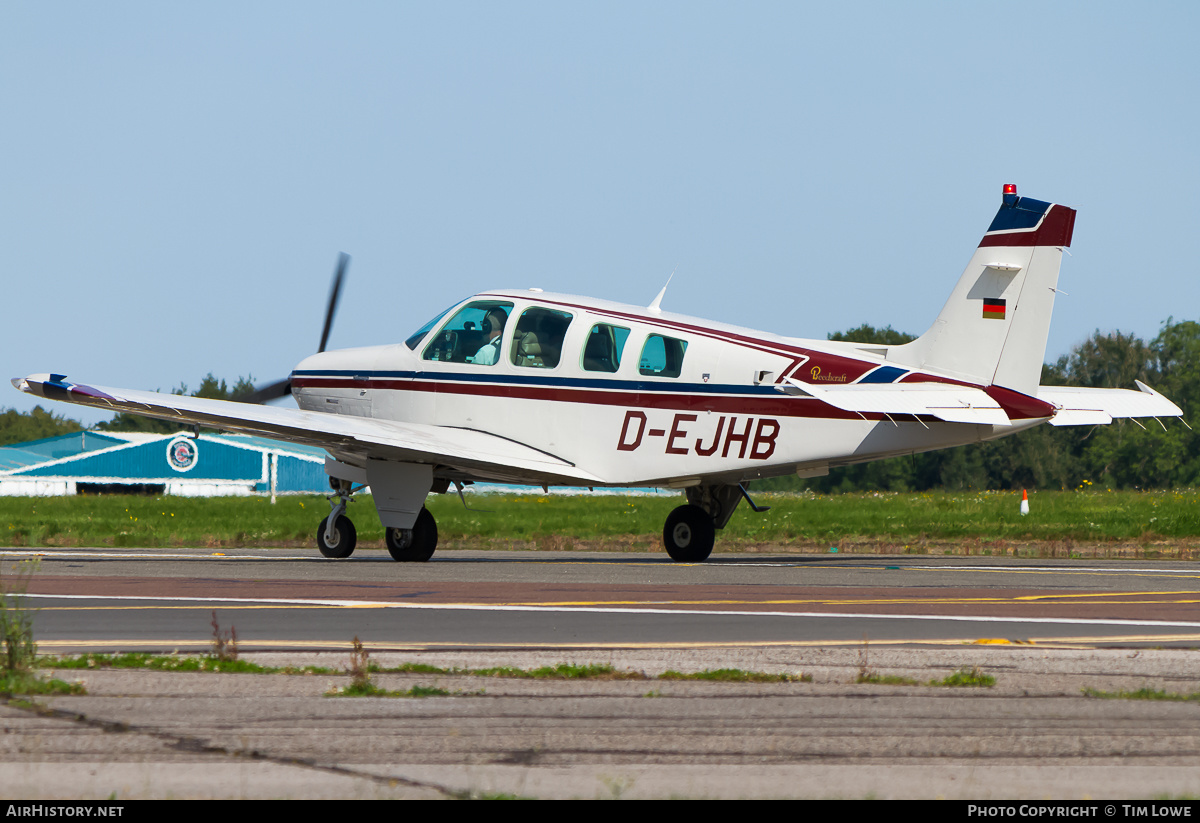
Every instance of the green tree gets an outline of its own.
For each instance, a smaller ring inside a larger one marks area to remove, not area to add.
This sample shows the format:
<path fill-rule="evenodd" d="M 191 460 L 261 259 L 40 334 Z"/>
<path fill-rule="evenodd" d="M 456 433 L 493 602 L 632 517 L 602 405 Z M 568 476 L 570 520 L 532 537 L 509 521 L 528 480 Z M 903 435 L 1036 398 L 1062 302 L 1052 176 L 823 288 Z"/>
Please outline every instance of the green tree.
<path fill-rule="evenodd" d="M 47 411 L 39 405 L 29 412 L 19 412 L 14 409 L 8 409 L 0 414 L 0 446 L 32 441 L 80 431 L 84 428 L 80 422 Z"/>
<path fill-rule="evenodd" d="M 1071 353 L 1066 370 L 1079 384 L 1134 389 L 1134 379 L 1156 388 L 1180 406 L 1191 429 L 1176 421 L 1146 421 L 1118 420 L 1093 432 L 1076 433 L 1075 449 L 1083 476 L 1095 483 L 1122 488 L 1161 488 L 1194 485 L 1200 482 L 1200 441 L 1195 431 L 1200 398 L 1200 324 L 1192 321 L 1176 322 L 1169 317 L 1157 337 L 1148 344 L 1130 335 L 1097 333 Z"/>
<path fill-rule="evenodd" d="M 844 332 L 834 332 L 827 335 L 827 340 L 873 344 L 878 345 L 900 345 L 916 339 L 914 335 L 894 330 L 890 325 L 881 329 L 877 329 L 869 324 L 862 325 Z"/>
<path fill-rule="evenodd" d="M 1154 355 L 1151 347 L 1135 336 L 1116 331 L 1106 334 L 1097 330 L 1092 336 L 1074 348 L 1070 356 L 1059 361 L 1068 385 L 1101 388 L 1133 388 L 1135 380 L 1150 381 L 1154 370 Z"/>

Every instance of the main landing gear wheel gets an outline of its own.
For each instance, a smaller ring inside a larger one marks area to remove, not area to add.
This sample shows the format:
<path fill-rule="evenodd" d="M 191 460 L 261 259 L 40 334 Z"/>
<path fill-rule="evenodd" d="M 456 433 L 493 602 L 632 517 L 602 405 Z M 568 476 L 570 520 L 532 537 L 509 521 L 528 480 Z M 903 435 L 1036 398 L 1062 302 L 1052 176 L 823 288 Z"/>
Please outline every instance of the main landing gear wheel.
<path fill-rule="evenodd" d="M 673 510 L 667 519 L 663 534 L 664 544 L 669 555 L 674 561 L 696 563 L 704 561 L 711 553 L 715 540 L 715 527 L 711 516 L 703 509 L 694 505 L 684 505 Z"/>
<path fill-rule="evenodd" d="M 423 507 L 411 529 L 386 528 L 385 533 L 385 541 L 389 552 L 393 559 L 399 562 L 424 562 L 429 560 L 435 552 L 438 536 L 435 518 Z"/>
<path fill-rule="evenodd" d="M 317 531 L 317 544 L 322 555 L 328 558 L 346 558 L 351 555 L 356 545 L 356 530 L 351 520 L 343 515 L 337 515 L 333 529 L 327 534 L 329 517 L 322 520 Z"/>

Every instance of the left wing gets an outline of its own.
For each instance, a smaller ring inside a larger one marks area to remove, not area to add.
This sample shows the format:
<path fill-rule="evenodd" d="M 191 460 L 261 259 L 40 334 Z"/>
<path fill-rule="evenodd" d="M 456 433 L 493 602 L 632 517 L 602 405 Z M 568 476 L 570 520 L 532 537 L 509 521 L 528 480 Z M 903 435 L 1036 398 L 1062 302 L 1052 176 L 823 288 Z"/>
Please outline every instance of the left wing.
<path fill-rule="evenodd" d="M 245 403 L 85 385 L 68 382 L 62 374 L 39 374 L 11 381 L 21 391 L 41 397 L 95 407 L 116 412 L 127 412 L 171 421 L 257 435 L 330 449 L 346 454 L 433 465 L 485 478 L 513 482 L 602 485 L 604 481 L 559 457 L 512 440 L 481 431 L 272 407 Z"/>

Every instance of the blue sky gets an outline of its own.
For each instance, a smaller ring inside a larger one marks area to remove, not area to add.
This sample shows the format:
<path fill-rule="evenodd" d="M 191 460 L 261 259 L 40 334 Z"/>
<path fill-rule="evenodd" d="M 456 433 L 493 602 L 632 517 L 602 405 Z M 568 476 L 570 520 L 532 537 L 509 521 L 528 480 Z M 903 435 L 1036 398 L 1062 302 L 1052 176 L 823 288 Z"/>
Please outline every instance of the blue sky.
<path fill-rule="evenodd" d="M 1065 260 L 1047 360 L 1065 353 L 1097 328 L 1154 336 L 1166 318 L 1200 319 L 1200 281 L 1188 253 L 1200 193 L 1198 3 L 717 3 L 695 2 L 23 3 L 0 1 L 0 223 L 6 286 L 0 377 L 56 370 L 82 382 L 143 389 L 197 386 L 202 376 L 280 378 L 317 346 L 330 276 L 339 250 L 354 256 L 330 347 L 396 342 L 451 303 L 482 289 L 530 287 L 647 305 L 675 269 L 663 308 L 785 334 L 818 338 L 865 322 L 920 333 L 932 322 L 1000 202 L 1002 183 L 1015 182 L 1022 194 L 1079 208 L 1071 257 Z M 106 416 L 53 403 L 56 411 L 91 422 Z M 29 409 L 31 401 L 7 388 L 0 405 Z"/>

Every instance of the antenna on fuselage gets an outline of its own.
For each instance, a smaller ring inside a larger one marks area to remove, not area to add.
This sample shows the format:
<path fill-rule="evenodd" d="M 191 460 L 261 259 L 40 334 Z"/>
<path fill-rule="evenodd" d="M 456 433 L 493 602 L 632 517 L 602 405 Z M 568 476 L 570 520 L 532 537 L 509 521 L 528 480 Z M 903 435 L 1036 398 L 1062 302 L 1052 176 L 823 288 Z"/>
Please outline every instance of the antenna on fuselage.
<path fill-rule="evenodd" d="M 661 312 L 660 304 L 663 298 L 677 268 L 676 267 L 668 278 L 669 279 L 652 302 L 646 309 L 651 313 L 656 314 L 660 314 Z"/>

